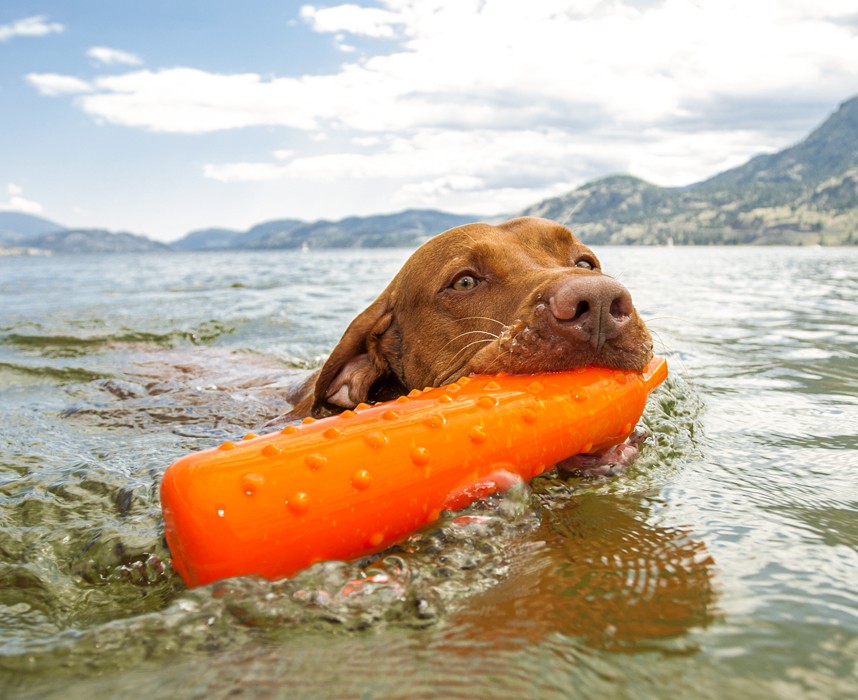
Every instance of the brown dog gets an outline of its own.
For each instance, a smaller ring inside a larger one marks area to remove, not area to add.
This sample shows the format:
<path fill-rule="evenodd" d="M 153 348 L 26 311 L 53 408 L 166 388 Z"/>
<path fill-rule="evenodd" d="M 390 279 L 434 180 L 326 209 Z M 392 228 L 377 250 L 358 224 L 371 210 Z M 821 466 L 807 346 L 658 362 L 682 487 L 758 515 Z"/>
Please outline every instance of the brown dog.
<path fill-rule="evenodd" d="M 414 388 L 443 385 L 464 375 L 495 372 L 526 373 L 561 370 L 588 365 L 641 370 L 652 356 L 652 340 L 625 287 L 602 273 L 598 258 L 563 226 L 541 218 L 518 218 L 498 226 L 476 223 L 452 229 L 429 240 L 414 253 L 378 298 L 354 319 L 320 371 L 292 397 L 294 406 L 288 417 L 321 416 L 353 407 L 361 402 L 389 399 Z"/>

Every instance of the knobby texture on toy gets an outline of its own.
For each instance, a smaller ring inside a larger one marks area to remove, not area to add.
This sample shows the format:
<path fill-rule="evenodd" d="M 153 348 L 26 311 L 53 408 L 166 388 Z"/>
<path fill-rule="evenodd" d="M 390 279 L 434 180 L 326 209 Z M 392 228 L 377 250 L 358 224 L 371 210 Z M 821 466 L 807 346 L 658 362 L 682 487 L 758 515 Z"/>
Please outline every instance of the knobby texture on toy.
<path fill-rule="evenodd" d="M 465 377 L 444 387 L 414 391 L 391 402 L 358 408 L 321 420 L 308 419 L 274 434 L 255 436 L 185 456 L 169 466 L 160 485 L 166 537 L 175 567 L 187 585 L 196 586 L 237 575 L 256 574 L 272 579 L 289 576 L 317 561 L 352 558 L 380 551 L 439 517 L 442 510 L 462 508 L 473 500 L 531 478 L 571 455 L 596 451 L 623 441 L 633 430 L 642 413 L 649 393 L 667 377 L 667 361 L 657 356 L 642 373 L 591 367 L 556 373 Z"/>

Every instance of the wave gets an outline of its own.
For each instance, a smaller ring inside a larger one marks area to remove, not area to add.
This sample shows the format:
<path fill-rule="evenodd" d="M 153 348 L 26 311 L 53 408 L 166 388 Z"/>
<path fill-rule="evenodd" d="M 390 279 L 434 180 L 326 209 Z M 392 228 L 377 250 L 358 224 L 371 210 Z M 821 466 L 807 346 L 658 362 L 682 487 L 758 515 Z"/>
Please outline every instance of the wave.
<path fill-rule="evenodd" d="M 66 383 L 78 383 L 113 378 L 111 373 L 100 372 L 78 367 L 54 367 L 41 365 L 37 366 L 5 362 L 0 362 L 0 373 L 5 372 L 17 373 L 39 378 L 45 378 Z"/>
<path fill-rule="evenodd" d="M 74 357 L 84 355 L 95 350 L 125 345 L 152 345 L 162 348 L 171 348 L 188 343 L 195 345 L 202 345 L 210 343 L 220 337 L 234 332 L 234 328 L 218 321 L 210 320 L 189 328 L 176 329 L 163 333 L 140 331 L 120 327 L 116 332 L 90 335 L 52 334 L 28 334 L 12 332 L 0 338 L 0 344 L 12 346 L 24 350 L 34 351 L 50 357 Z"/>

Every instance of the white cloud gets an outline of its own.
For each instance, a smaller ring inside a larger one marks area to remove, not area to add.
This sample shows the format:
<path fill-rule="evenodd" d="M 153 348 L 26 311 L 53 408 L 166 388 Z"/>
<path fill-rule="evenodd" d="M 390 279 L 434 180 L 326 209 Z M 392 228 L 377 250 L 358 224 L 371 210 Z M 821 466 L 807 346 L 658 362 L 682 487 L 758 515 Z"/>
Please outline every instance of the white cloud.
<path fill-rule="evenodd" d="M 378 38 L 392 38 L 395 34 L 394 27 L 404 24 L 406 20 L 400 13 L 374 8 L 367 8 L 352 4 L 344 4 L 335 7 L 321 8 L 308 5 L 302 6 L 300 12 L 301 17 L 310 24 L 315 31 L 326 33 L 338 33 L 342 32 Z"/>
<path fill-rule="evenodd" d="M 49 96 L 55 96 L 84 93 L 92 90 L 92 86 L 85 81 L 72 76 L 56 74 L 28 74 L 26 78 L 42 95 Z"/>
<path fill-rule="evenodd" d="M 631 172 L 667 185 L 686 185 L 699 177 L 700 171 L 710 173 L 739 164 L 743 158 L 729 155 L 773 150 L 777 145 L 750 131 L 701 131 L 689 134 L 658 130 L 644 130 L 623 135 L 615 133 L 590 133 L 578 139 L 561 129 L 451 131 L 425 128 L 409 135 L 373 139 L 371 149 L 300 156 L 294 150 L 274 152 L 275 162 L 246 162 L 205 165 L 203 171 L 204 177 L 225 183 L 289 182 L 291 186 L 314 184 L 325 188 L 335 183 L 346 189 L 373 186 L 380 191 L 392 191 L 393 201 L 404 206 L 436 206 L 474 212 L 512 212 L 545 197 L 564 192 L 595 175 Z"/>
<path fill-rule="evenodd" d="M 65 28 L 62 24 L 47 21 L 47 17 L 43 16 L 33 16 L 14 21 L 8 24 L 4 24 L 0 25 L 0 42 L 4 42 L 16 37 L 41 37 L 50 34 L 63 32 Z"/>
<path fill-rule="evenodd" d="M 108 65 L 124 65 L 137 66 L 142 64 L 142 60 L 134 54 L 120 50 L 101 46 L 96 46 L 87 50 L 86 55 L 99 64 Z"/>
<path fill-rule="evenodd" d="M 832 104 L 853 94 L 858 83 L 858 25 L 852 0 L 535 0 L 527 3 L 504 0 L 381 0 L 379 8 L 350 3 L 324 8 L 305 4 L 300 15 L 314 31 L 331 34 L 344 51 L 348 37 L 390 38 L 384 53 L 357 58 L 331 73 L 290 77 L 214 73 L 189 67 L 134 71 L 87 80 L 45 73 L 27 77 L 45 95 L 80 94 L 74 104 L 102 122 L 161 132 L 200 133 L 255 127 L 279 127 L 306 132 L 307 149 L 278 151 L 267 161 L 209 163 L 202 171 L 207 178 L 223 182 L 307 181 L 347 186 L 369 180 L 394 188 L 396 201 L 483 203 L 489 211 L 506 210 L 603 173 L 629 171 L 664 185 L 685 185 L 755 154 L 786 145 L 769 134 L 791 135 L 773 120 L 790 112 L 791 105 Z M 768 111 L 773 121 L 744 119 L 738 105 L 778 105 Z"/>
<path fill-rule="evenodd" d="M 10 182 L 7 187 L 8 199 L 4 202 L 0 201 L 0 211 L 25 213 L 30 214 L 37 214 L 43 211 L 43 206 L 37 202 L 26 199 L 23 195 L 23 189 L 18 185 Z"/>

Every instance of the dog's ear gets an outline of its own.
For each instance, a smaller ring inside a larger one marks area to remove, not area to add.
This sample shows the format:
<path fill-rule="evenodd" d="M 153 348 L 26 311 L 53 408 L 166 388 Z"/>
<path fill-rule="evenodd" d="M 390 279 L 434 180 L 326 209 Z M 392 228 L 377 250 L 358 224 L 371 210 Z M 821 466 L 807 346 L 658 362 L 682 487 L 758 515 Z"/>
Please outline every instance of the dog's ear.
<path fill-rule="evenodd" d="M 343 408 L 352 408 L 368 399 L 373 384 L 391 369 L 387 358 L 390 345 L 395 342 L 393 336 L 394 316 L 386 294 L 384 294 L 353 320 L 321 369 L 316 381 L 312 411 L 313 415 L 317 415 L 325 405 L 329 404 Z"/>

